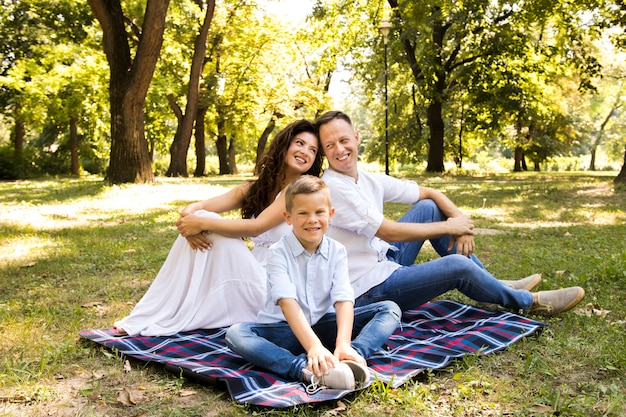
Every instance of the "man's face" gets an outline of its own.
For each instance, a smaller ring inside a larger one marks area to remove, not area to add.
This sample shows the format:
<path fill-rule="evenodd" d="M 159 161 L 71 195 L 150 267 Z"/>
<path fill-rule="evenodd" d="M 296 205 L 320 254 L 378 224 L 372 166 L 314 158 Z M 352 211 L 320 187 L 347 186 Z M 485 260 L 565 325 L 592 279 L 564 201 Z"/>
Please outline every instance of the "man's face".
<path fill-rule="evenodd" d="M 358 154 L 359 136 L 350 124 L 341 119 L 335 119 L 323 125 L 319 129 L 319 133 L 322 149 L 326 157 L 331 168 L 337 172 L 357 178 L 357 168 Z"/>

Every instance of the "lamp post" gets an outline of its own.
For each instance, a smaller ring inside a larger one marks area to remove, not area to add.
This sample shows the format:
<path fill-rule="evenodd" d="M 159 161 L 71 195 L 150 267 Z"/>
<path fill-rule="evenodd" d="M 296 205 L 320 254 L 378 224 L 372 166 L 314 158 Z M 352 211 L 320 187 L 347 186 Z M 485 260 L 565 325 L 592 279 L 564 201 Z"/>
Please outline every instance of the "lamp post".
<path fill-rule="evenodd" d="M 384 90 L 385 112 L 385 174 L 389 176 L 389 150 L 388 127 L 388 91 L 387 87 L 388 83 L 388 71 L 387 54 L 388 36 L 392 28 L 391 22 L 387 19 L 383 19 L 380 24 L 379 29 L 383 37 L 384 47 L 384 79 L 385 85 Z"/>

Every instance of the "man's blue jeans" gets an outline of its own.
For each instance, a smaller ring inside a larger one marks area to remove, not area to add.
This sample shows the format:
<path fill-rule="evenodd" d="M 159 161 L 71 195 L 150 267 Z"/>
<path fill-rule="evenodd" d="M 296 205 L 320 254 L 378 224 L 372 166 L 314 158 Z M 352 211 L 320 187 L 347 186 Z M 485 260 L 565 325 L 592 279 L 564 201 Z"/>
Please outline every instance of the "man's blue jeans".
<path fill-rule="evenodd" d="M 403 311 L 413 309 L 450 290 L 456 289 L 476 301 L 497 304 L 516 310 L 528 311 L 533 301 L 533 295 L 527 290 L 514 290 L 499 281 L 486 271 L 483 265 L 475 255 L 468 257 L 455 254 L 456 246 L 449 252 L 450 235 L 430 240 L 431 244 L 441 258 L 415 265 L 415 261 L 424 241 L 391 243 L 398 250 L 389 252 L 388 258 L 402 265 L 383 282 L 357 298 L 354 306 L 362 306 L 382 300 L 391 300 L 397 303 Z M 398 222 L 425 223 L 443 221 L 447 219 L 432 200 L 419 200 Z"/>
<path fill-rule="evenodd" d="M 280 376 L 297 381 L 302 381 L 302 371 L 307 365 L 308 361 L 306 353 L 286 321 L 274 323 L 242 323 L 231 326 L 226 333 L 226 341 L 229 348 L 251 363 L 268 370 Z M 384 344 L 400 323 L 401 311 L 395 303 L 388 301 L 385 301 L 354 309 L 354 321 L 351 346 L 365 359 L 369 357 Z M 333 311 L 323 316 L 312 328 L 324 346 L 332 352 L 335 345 L 337 332 L 336 315 Z"/>

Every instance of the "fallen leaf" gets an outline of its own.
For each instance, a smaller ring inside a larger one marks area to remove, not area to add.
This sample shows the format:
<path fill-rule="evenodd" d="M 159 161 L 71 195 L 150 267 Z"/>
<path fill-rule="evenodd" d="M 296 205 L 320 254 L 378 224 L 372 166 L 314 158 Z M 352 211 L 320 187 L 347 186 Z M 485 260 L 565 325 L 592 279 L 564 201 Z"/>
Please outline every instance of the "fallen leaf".
<path fill-rule="evenodd" d="M 564 275 L 567 271 L 568 270 L 558 270 L 554 272 L 556 273 L 555 274 L 560 276 Z"/>
<path fill-rule="evenodd" d="M 106 372 L 102 370 L 97 370 L 92 373 L 92 375 L 95 380 L 99 380 L 106 376 Z"/>
<path fill-rule="evenodd" d="M 91 301 L 81 305 L 81 307 L 86 308 L 96 307 L 101 306 L 105 304 L 103 301 Z"/>
<path fill-rule="evenodd" d="M 117 396 L 117 401 L 122 404 L 126 406 L 131 407 L 136 405 L 136 403 L 132 397 L 132 395 L 130 391 L 125 388 L 121 389 L 123 390 L 118 391 Z"/>
<path fill-rule="evenodd" d="M 600 307 L 591 303 L 589 303 L 585 305 L 586 306 L 582 309 L 582 313 L 580 313 L 581 309 L 578 309 L 579 314 L 582 314 L 586 315 L 588 317 L 597 316 L 601 318 L 606 318 L 606 317 L 610 312 L 609 310 L 605 310 L 600 308 Z"/>
<path fill-rule="evenodd" d="M 136 251 L 136 249 L 130 249 L 123 251 L 123 253 L 135 253 Z"/>
<path fill-rule="evenodd" d="M 130 364 L 129 360 L 126 360 L 124 363 L 124 372 L 127 373 L 131 372 L 132 369 Z"/>
<path fill-rule="evenodd" d="M 185 397 L 195 395 L 196 393 L 196 391 L 190 390 L 181 390 L 179 394 L 181 397 Z"/>
<path fill-rule="evenodd" d="M 37 262 L 31 262 L 24 264 L 23 267 L 31 267 L 37 264 Z"/>
<path fill-rule="evenodd" d="M 553 408 L 549 406 L 541 405 L 533 405 L 532 407 L 533 411 L 544 414 L 544 413 L 548 413 L 554 410 L 553 409 Z"/>
<path fill-rule="evenodd" d="M 327 413 L 326 414 L 334 416 L 338 415 L 341 412 L 345 411 L 347 408 L 345 404 L 341 401 L 337 401 L 337 407 L 331 410 L 327 411 Z"/>

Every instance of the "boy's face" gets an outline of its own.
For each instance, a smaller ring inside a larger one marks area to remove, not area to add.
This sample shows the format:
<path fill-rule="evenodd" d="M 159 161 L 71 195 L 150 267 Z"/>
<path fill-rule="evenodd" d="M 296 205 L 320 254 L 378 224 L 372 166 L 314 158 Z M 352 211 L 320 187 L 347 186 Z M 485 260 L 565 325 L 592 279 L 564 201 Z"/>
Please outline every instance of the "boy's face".
<path fill-rule="evenodd" d="M 309 194 L 298 194 L 294 196 L 292 208 L 290 212 L 284 212 L 286 222 L 292 226 L 295 235 L 306 250 L 312 253 L 316 250 L 328 228 L 329 223 L 334 213 L 334 208 L 330 206 L 329 196 L 321 191 Z"/>

